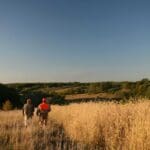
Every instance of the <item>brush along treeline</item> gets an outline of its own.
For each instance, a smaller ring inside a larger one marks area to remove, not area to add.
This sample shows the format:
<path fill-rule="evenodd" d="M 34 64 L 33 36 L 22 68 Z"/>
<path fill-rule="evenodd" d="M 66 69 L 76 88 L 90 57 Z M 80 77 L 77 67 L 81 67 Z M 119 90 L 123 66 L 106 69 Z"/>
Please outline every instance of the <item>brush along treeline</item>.
<path fill-rule="evenodd" d="M 7 99 L 11 102 L 14 107 L 21 107 L 27 98 L 31 98 L 36 106 L 40 103 L 42 97 L 52 97 L 52 101 L 50 101 L 54 104 L 66 104 L 65 98 L 67 95 L 86 94 L 90 96 L 91 94 L 104 93 L 110 95 L 108 94 L 113 94 L 116 99 L 121 100 L 122 99 L 126 100 L 130 98 L 131 97 L 145 97 L 150 98 L 150 81 L 147 79 L 142 79 L 141 81 L 133 82 L 106 82 L 86 83 L 81 83 L 77 82 L 69 83 L 26 83 L 12 84 L 8 84 L 4 85 L 0 84 L 0 108 Z M 104 99 L 106 99 L 107 100 L 108 99 L 104 97 Z"/>

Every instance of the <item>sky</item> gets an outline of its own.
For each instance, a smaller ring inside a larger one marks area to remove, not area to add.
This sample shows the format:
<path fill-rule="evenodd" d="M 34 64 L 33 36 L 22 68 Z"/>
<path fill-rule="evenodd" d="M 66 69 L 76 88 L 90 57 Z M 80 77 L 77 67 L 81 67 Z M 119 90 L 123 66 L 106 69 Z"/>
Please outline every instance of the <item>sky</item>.
<path fill-rule="evenodd" d="M 31 82 L 86 82 L 109 81 L 133 81 L 140 80 L 143 78 L 149 78 L 150 74 L 150 8 L 150 0 L 1 0 L 0 3 L 0 83 Z"/>

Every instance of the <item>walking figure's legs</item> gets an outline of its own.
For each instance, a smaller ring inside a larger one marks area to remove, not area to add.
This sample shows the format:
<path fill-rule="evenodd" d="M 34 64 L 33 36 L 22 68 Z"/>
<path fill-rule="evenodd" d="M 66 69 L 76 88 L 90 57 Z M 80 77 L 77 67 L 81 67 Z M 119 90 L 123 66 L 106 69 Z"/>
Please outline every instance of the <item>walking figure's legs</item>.
<path fill-rule="evenodd" d="M 27 121 L 28 120 L 26 114 L 24 117 L 24 124 L 26 128 L 28 124 Z"/>
<path fill-rule="evenodd" d="M 46 126 L 47 124 L 47 122 L 48 116 L 44 114 L 45 115 L 41 115 L 39 119 L 39 124 L 42 126 Z"/>

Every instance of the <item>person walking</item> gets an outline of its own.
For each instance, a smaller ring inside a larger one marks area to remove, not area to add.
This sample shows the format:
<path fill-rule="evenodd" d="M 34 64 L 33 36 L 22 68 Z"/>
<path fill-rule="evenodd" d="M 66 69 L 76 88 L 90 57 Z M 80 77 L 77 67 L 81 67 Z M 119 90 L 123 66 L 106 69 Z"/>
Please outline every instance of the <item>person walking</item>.
<path fill-rule="evenodd" d="M 32 103 L 31 99 L 27 99 L 26 104 L 24 104 L 23 109 L 24 123 L 25 127 L 27 127 L 30 123 L 31 125 L 31 121 L 34 113 L 34 107 Z"/>
<path fill-rule="evenodd" d="M 37 114 L 39 117 L 39 122 L 42 127 L 43 125 L 46 126 L 47 124 L 48 117 L 48 113 L 51 111 L 51 107 L 49 103 L 48 105 L 46 98 L 43 98 L 42 101 L 41 105 L 40 103 L 37 109 Z"/>

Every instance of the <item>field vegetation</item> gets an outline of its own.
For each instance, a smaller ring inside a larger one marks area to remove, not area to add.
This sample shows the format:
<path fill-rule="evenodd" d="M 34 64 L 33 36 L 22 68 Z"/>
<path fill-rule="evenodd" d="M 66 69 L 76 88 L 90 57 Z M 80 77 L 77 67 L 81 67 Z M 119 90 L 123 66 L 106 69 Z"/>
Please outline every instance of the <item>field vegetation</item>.
<path fill-rule="evenodd" d="M 92 150 L 96 149 L 117 150 L 148 150 L 150 147 L 150 101 L 145 99 L 140 99 L 140 100 L 129 102 L 124 104 L 120 104 L 112 102 L 93 102 L 77 104 L 73 104 L 64 106 L 60 106 L 52 105 L 52 111 L 49 115 L 49 120 L 48 124 L 46 128 L 40 128 L 38 124 L 38 119 L 35 115 L 32 123 L 27 129 L 23 125 L 23 119 L 21 111 L 17 110 L 9 111 L 0 111 L 0 144 L 1 148 L 6 149 L 26 149 L 30 147 L 30 149 L 41 150 L 46 149 L 48 150 L 55 149 L 59 150 L 64 149 L 79 149 Z"/>

